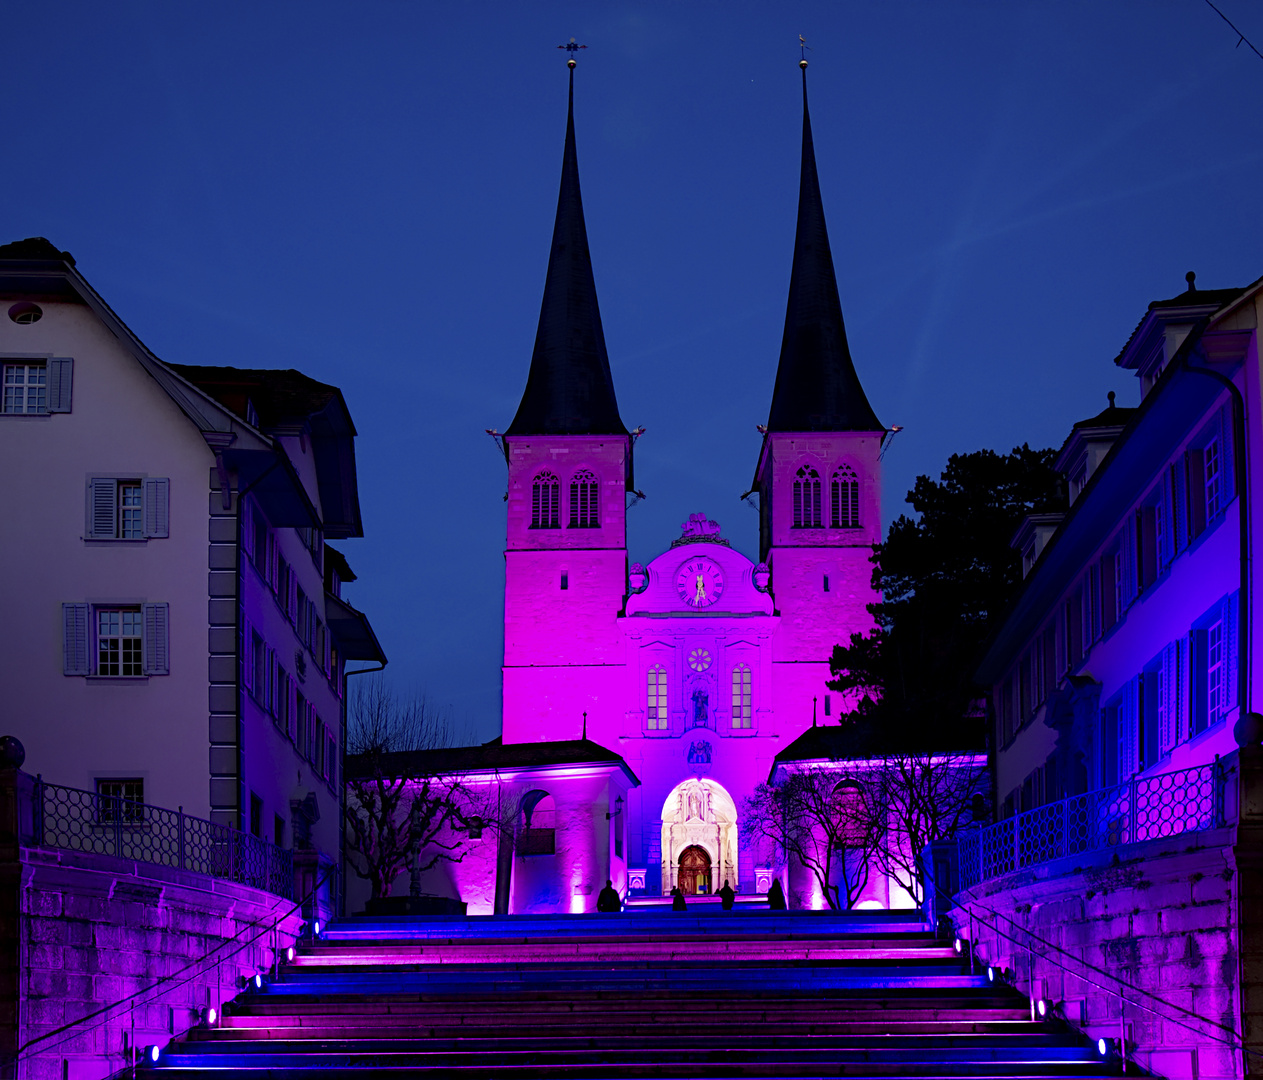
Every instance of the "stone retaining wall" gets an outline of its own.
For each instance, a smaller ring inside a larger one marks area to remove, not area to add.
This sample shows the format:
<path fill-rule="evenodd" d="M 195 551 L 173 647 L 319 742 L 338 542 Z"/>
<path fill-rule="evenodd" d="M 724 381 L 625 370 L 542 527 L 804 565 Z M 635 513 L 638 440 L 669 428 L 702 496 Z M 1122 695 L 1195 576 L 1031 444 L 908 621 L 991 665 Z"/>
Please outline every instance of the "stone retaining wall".
<path fill-rule="evenodd" d="M 1202 1017 L 1210 1023 L 1199 1023 L 1138 993 L 1128 993 L 1129 1002 L 1147 1002 L 1154 1012 L 1129 1004 L 1123 1010 L 1129 1057 L 1158 1076 L 1196 1080 L 1242 1077 L 1242 1053 L 1214 1039 L 1241 1030 L 1237 891 L 1241 884 L 1234 845 L 1237 829 L 1231 827 L 1068 857 L 989 881 L 959 895 L 951 919 L 962 937 L 974 936 L 978 959 L 1011 972 L 1019 990 L 1062 1004 L 1067 1020 L 1093 1037 L 1119 1038 L 1119 997 L 1103 988 L 1114 983 L 1089 970 L 1088 965 L 1109 972 L 1136 988 Z M 1035 942 L 1033 966 L 1025 930 L 1068 953 L 1068 958 Z M 1083 978 L 1074 977 L 1052 962 L 1054 957 Z M 1017 927 L 993 916 L 992 912 L 1013 920 Z M 1018 940 L 1006 940 L 995 928 Z"/>
<path fill-rule="evenodd" d="M 239 993 L 243 980 L 270 968 L 276 952 L 294 943 L 303 922 L 291 901 L 237 884 L 128 860 L 76 852 L 22 847 L 19 860 L 17 944 L 19 995 L 17 1042 L 28 1049 L 20 1053 L 15 1075 L 22 1080 L 107 1077 L 131 1064 L 131 1048 L 165 1043 L 197 1022 L 205 1005 L 219 1006 Z M 121 1001 L 110 1012 L 53 1035 L 59 1028 Z M 135 1003 L 124 1000 L 145 991 Z"/>

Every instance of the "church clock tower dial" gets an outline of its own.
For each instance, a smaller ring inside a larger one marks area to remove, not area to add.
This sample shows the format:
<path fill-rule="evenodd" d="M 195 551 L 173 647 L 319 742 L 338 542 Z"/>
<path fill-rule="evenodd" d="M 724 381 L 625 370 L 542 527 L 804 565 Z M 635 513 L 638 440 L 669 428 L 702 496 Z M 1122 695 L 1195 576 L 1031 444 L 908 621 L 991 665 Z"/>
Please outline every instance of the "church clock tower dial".
<path fill-rule="evenodd" d="M 689 560 L 681 566 L 677 574 L 676 583 L 677 592 L 683 601 L 695 610 L 708 607 L 715 603 L 723 592 L 724 580 L 720 567 L 709 558 L 698 557 Z"/>

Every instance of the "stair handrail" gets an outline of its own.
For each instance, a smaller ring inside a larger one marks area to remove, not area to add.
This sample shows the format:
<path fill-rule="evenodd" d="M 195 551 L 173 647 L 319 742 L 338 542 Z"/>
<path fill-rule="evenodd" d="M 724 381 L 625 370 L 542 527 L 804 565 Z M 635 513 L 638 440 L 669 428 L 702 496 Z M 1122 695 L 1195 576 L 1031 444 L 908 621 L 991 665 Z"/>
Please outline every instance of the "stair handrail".
<path fill-rule="evenodd" d="M 307 895 L 291 904 L 288 909 L 268 922 L 261 919 L 248 923 L 233 936 L 225 939 L 200 958 L 191 961 L 176 971 L 160 978 L 149 985 L 59 1027 L 27 1040 L 6 1060 L 13 1065 L 27 1057 L 31 1048 L 56 1036 L 63 1035 L 53 1045 L 58 1045 L 81 1032 L 72 1029 L 91 1031 L 109 1022 L 108 1014 L 129 1003 L 129 1009 L 145 1003 L 139 1000 L 171 984 L 172 989 L 193 980 L 200 973 L 220 964 L 253 944 L 270 932 L 275 933 L 280 924 L 313 901 L 335 871 L 331 865 L 318 876 Z M 239 941 L 235 949 L 218 956 L 214 955 L 227 946 Z M 238 941 L 254 927 L 262 927 L 248 940 Z M 279 961 L 279 949 L 273 944 L 274 970 Z M 99 1018 L 97 1022 L 86 1028 L 81 1028 L 86 1022 Z M 134 1045 L 129 1048 L 134 1058 L 136 1049 Z"/>
<path fill-rule="evenodd" d="M 1263 1053 L 1246 1045 L 1243 1035 L 1234 1027 L 1222 1024 L 1167 1000 L 1153 992 L 1124 981 L 1116 975 L 1084 960 L 1039 935 L 1010 917 L 987 906 L 967 887 L 959 890 L 956 895 L 967 894 L 970 907 L 966 909 L 971 925 L 968 941 L 971 969 L 976 955 L 976 943 L 972 938 L 972 923 L 975 908 L 981 909 L 997 920 L 991 927 L 994 933 L 1008 940 L 1020 949 L 1023 943 L 999 927 L 998 920 L 1002 919 L 1027 936 L 1026 948 L 1031 958 L 1028 971 L 1028 995 L 1033 1010 L 1035 1001 L 1034 988 L 1033 942 L 1073 960 L 1087 970 L 1114 982 L 1116 986 L 1105 985 L 1069 967 L 1055 957 L 1044 954 L 1042 958 L 1060 969 L 1063 973 L 1118 997 L 1120 1012 L 1120 1049 L 1126 1062 L 1125 1006 L 1129 1004 L 1193 1032 L 1201 1037 L 1208 1037 L 1235 1051 L 1251 1055 L 1263 1062 Z M 1192 1019 L 1205 1026 L 1226 1033 L 1230 1038 L 1200 1030 L 1178 1017 L 1165 1015 L 1157 1009 L 1139 1000 L 1128 1001 L 1125 990 L 1146 997 L 1168 1009 Z"/>

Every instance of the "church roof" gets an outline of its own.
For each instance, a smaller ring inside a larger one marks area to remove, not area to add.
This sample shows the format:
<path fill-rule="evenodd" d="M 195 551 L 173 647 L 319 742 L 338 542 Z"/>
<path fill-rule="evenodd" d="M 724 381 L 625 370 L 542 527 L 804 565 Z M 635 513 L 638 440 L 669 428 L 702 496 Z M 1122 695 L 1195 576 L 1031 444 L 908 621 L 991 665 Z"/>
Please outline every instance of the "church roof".
<path fill-rule="evenodd" d="M 778 370 L 767 428 L 773 432 L 838 431 L 883 431 L 883 427 L 870 406 L 854 368 L 847 341 L 819 185 L 807 99 L 805 66 L 803 70 L 803 140 L 797 227 L 786 318 Z"/>
<path fill-rule="evenodd" d="M 382 765 L 385 775 L 448 775 L 502 769 L 543 769 L 556 766 L 586 764 L 604 764 L 619 766 L 634 785 L 640 782 L 621 756 L 588 739 L 505 744 L 500 737 L 482 745 L 399 752 L 383 755 Z M 366 759 L 361 755 L 347 757 L 346 772 L 349 777 L 365 775 Z"/>
<path fill-rule="evenodd" d="M 600 316 L 582 206 L 577 161 L 573 112 L 573 68 L 570 74 L 569 108 L 558 205 L 538 328 L 525 393 L 506 435 L 549 434 L 628 434 L 618 410 Z"/>

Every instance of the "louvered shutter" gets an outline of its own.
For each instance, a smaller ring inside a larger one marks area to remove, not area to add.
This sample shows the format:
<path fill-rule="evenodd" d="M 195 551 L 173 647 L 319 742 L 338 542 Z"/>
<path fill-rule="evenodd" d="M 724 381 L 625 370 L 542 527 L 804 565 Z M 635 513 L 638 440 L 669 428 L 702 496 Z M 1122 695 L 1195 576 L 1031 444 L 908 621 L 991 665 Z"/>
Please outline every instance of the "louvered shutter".
<path fill-rule="evenodd" d="M 1176 698 L 1175 685 L 1175 673 L 1176 669 L 1175 656 L 1176 644 L 1170 643 L 1162 651 L 1162 685 L 1158 706 L 1160 711 L 1159 720 L 1160 752 L 1165 755 L 1175 746 L 1174 715 L 1174 707 Z"/>
<path fill-rule="evenodd" d="M 143 482 L 143 502 L 144 536 L 148 538 L 167 538 L 169 534 L 169 490 L 170 482 L 168 478 L 145 478 Z"/>
<path fill-rule="evenodd" d="M 1224 600 L 1222 607 L 1222 644 L 1224 655 L 1223 710 L 1225 714 L 1238 706 L 1239 660 L 1238 656 L 1239 606 L 1239 592 L 1234 592 Z"/>
<path fill-rule="evenodd" d="M 1120 540 L 1123 578 L 1122 588 L 1123 604 L 1128 607 L 1137 595 L 1135 514 L 1129 514 L 1125 520 Z"/>
<path fill-rule="evenodd" d="M 1120 782 L 1134 775 L 1138 767 L 1137 740 L 1138 724 L 1138 680 L 1134 678 L 1126 684 L 1120 708 L 1120 722 L 1122 729 L 1120 740 L 1119 778 Z"/>
<path fill-rule="evenodd" d="M 1233 414 L 1226 406 L 1221 412 L 1220 428 L 1221 491 L 1220 504 L 1221 508 L 1227 505 L 1236 496 L 1235 467 L 1235 449 L 1236 443 L 1233 430 Z"/>
<path fill-rule="evenodd" d="M 87 539 L 114 539 L 117 535 L 116 515 L 117 511 L 117 481 L 112 479 L 94 478 L 88 481 L 86 535 Z"/>
<path fill-rule="evenodd" d="M 143 674 L 148 675 L 169 675 L 169 639 L 168 620 L 169 606 L 165 603 L 143 604 L 144 639 L 143 644 Z"/>
<path fill-rule="evenodd" d="M 247 692 L 253 692 L 256 688 L 254 684 L 255 645 L 252 635 L 251 625 L 248 620 L 242 619 L 241 652 L 242 658 L 241 675 L 243 687 Z"/>
<path fill-rule="evenodd" d="M 71 412 L 73 358 L 56 358 L 48 360 L 47 375 L 47 412 L 52 413 L 67 413 Z"/>
<path fill-rule="evenodd" d="M 85 676 L 90 674 L 88 649 L 89 633 L 89 606 L 84 603 L 63 603 L 63 671 L 66 676 Z"/>

